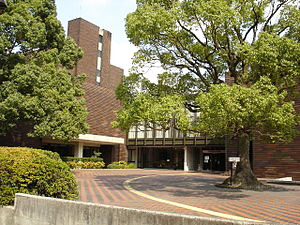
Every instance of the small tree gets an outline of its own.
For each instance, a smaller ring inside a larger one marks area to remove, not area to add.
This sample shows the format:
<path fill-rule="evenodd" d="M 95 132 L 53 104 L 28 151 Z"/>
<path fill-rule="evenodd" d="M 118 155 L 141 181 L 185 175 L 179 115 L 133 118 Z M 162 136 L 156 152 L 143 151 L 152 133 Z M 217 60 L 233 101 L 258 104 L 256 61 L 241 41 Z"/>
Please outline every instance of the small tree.
<path fill-rule="evenodd" d="M 242 153 L 253 136 L 268 137 L 272 141 L 290 141 L 294 134 L 293 129 L 296 124 L 294 114 L 291 109 L 286 115 L 280 114 L 281 110 L 286 111 L 291 105 L 291 101 L 300 73 L 300 64 L 299 23 L 300 13 L 298 0 L 249 0 L 245 1 L 235 0 L 137 0 L 137 10 L 127 16 L 126 31 L 131 42 L 140 48 L 135 57 L 133 74 L 126 78 L 117 90 L 117 95 L 123 105 L 123 110 L 119 111 L 115 125 L 125 130 L 129 129 L 130 125 L 145 120 L 147 124 L 158 123 L 167 127 L 167 122 L 179 129 L 197 132 L 205 132 L 213 136 L 223 135 L 230 135 L 238 138 L 241 143 L 245 142 L 240 149 L 243 164 L 248 166 L 240 166 L 237 173 L 241 170 L 248 170 L 236 184 L 240 181 L 241 187 L 250 186 L 260 186 L 255 177 L 249 174 L 249 160 L 246 159 L 248 154 Z M 235 110 L 247 111 L 246 99 L 251 99 L 255 94 L 262 95 L 260 100 L 266 104 L 271 102 L 275 111 L 273 116 L 277 115 L 287 122 L 286 126 L 278 125 L 280 121 L 268 119 L 269 122 L 263 122 L 258 116 L 257 112 L 244 117 L 229 113 Z M 157 84 L 151 83 L 141 75 L 145 66 L 156 64 L 158 61 L 167 72 L 159 75 Z M 213 102 L 218 100 L 217 94 L 208 94 L 212 91 L 218 93 L 220 100 L 226 95 L 220 91 L 226 92 L 236 104 L 227 105 L 231 110 L 224 111 L 222 103 L 219 107 L 204 106 L 204 101 Z M 185 110 L 200 113 L 203 122 L 193 126 Z M 234 86 L 213 86 L 223 83 L 225 76 L 234 82 Z M 228 112 L 222 120 L 209 120 L 221 112 Z M 264 86 L 275 99 L 271 99 L 262 91 L 257 91 Z M 277 133 L 273 131 L 270 121 L 280 128 Z M 245 126 L 252 131 L 241 133 L 241 129 Z M 225 119 L 229 121 L 239 121 L 238 125 L 225 122 Z M 243 123 L 249 120 L 253 121 L 251 127 Z M 207 124 L 204 123 L 205 119 L 201 115 L 207 115 Z M 214 131 L 213 121 L 219 129 Z M 221 123 L 225 123 L 226 127 L 219 128 Z M 245 92 L 241 97 L 239 92 Z M 289 95 L 284 94 L 286 90 Z"/>
<path fill-rule="evenodd" d="M 3 136 L 10 129 L 15 127 L 20 124 L 29 128 L 29 136 L 50 136 L 56 139 L 67 140 L 77 137 L 81 133 L 85 133 L 87 129 L 86 119 L 87 115 L 84 99 L 82 97 L 84 93 L 81 85 L 85 76 L 83 75 L 72 75 L 71 70 L 82 56 L 82 52 L 71 38 L 65 38 L 64 30 L 61 24 L 56 17 L 56 9 L 54 0 L 7 0 L 8 6 L 0 16 L 0 132 Z"/>

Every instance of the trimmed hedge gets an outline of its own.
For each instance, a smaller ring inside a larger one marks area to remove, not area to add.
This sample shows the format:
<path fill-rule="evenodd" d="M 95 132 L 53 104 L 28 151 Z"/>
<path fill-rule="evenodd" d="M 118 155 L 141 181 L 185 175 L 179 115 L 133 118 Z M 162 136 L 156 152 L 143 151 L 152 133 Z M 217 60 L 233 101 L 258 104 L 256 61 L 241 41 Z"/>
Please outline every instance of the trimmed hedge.
<path fill-rule="evenodd" d="M 18 148 L 6 147 L 0 147 L 0 205 L 10 205 L 14 203 L 15 193 L 24 193 L 64 199 L 77 199 L 79 194 L 76 180 L 74 175 L 70 170 L 66 163 L 62 161 L 57 153 L 36 149 L 17 147 Z"/>
<path fill-rule="evenodd" d="M 76 157 L 62 157 L 62 160 L 65 162 L 71 161 L 80 162 L 103 162 L 103 159 L 102 158 L 90 157 L 82 157 L 84 158 Z"/>
<path fill-rule="evenodd" d="M 72 169 L 99 169 L 104 168 L 105 164 L 102 158 L 90 157 L 85 157 L 81 158 L 77 157 L 63 157 L 62 160 L 66 162 L 68 166 Z"/>
<path fill-rule="evenodd" d="M 124 161 L 120 161 L 118 162 L 114 162 L 108 165 L 107 168 L 110 169 L 132 169 L 136 168 L 135 164 L 133 163 L 128 164 L 128 163 Z"/>
<path fill-rule="evenodd" d="M 105 163 L 103 162 L 78 162 L 72 161 L 68 161 L 66 162 L 68 166 L 72 169 L 100 169 L 104 167 L 105 165 Z"/>

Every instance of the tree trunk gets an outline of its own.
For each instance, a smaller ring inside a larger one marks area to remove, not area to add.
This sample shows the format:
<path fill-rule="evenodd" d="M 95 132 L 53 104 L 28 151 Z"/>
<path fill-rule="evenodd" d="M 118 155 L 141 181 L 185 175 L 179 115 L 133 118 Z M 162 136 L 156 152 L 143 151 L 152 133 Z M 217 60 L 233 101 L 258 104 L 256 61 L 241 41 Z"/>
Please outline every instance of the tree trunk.
<path fill-rule="evenodd" d="M 243 136 L 239 138 L 239 151 L 240 161 L 237 165 L 237 167 L 233 176 L 226 179 L 220 186 L 227 187 L 235 188 L 250 189 L 262 189 L 266 186 L 259 181 L 257 179 L 252 170 L 250 166 L 249 153 L 249 149 L 250 145 L 249 136 L 247 135 L 243 135 Z"/>

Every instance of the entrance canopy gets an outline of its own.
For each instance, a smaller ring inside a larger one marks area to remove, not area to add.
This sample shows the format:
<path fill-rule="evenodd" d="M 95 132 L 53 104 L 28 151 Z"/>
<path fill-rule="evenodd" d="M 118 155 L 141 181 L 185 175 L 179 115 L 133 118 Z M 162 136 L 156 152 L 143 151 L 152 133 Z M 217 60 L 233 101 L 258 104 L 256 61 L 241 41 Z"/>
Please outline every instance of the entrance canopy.
<path fill-rule="evenodd" d="M 108 136 L 95 135 L 91 134 L 80 134 L 78 139 L 74 140 L 76 141 L 85 142 L 99 143 L 104 144 L 124 144 L 125 142 L 124 138 L 120 138 Z"/>

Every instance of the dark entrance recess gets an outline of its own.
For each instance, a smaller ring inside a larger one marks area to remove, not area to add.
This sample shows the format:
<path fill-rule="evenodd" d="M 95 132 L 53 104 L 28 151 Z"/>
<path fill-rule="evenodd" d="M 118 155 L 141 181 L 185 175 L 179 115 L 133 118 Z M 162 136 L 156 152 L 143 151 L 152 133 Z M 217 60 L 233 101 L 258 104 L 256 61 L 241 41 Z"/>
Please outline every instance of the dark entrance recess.
<path fill-rule="evenodd" d="M 139 161 L 139 167 L 144 168 L 154 168 L 173 169 L 183 169 L 184 157 L 184 152 L 182 149 L 168 148 L 142 148 L 138 150 L 140 151 Z"/>
<path fill-rule="evenodd" d="M 100 152 L 99 147 L 95 147 L 85 146 L 83 148 L 83 157 L 90 157 L 94 156 L 94 152 L 99 152 L 99 150 Z"/>
<path fill-rule="evenodd" d="M 107 167 L 107 165 L 112 163 L 113 150 L 114 146 L 112 145 L 102 145 L 100 146 L 101 158 L 102 156 L 104 163 L 105 161 L 105 167 Z"/>
<path fill-rule="evenodd" d="M 42 147 L 43 150 L 54 151 L 52 152 L 57 152 L 61 157 L 74 156 L 74 147 L 71 145 L 55 144 L 44 144 Z"/>
<path fill-rule="evenodd" d="M 225 171 L 225 153 L 219 152 L 221 151 L 216 152 L 212 151 L 205 151 L 204 149 L 203 154 L 203 170 L 216 171 Z"/>
<path fill-rule="evenodd" d="M 83 157 L 92 157 L 94 154 L 94 152 L 100 152 L 101 154 L 101 156 L 99 157 L 103 158 L 104 164 L 105 162 L 105 167 L 109 164 L 113 163 L 112 162 L 112 156 L 113 146 L 111 145 L 101 145 L 100 147 L 96 147 L 84 146 L 83 153 Z"/>

